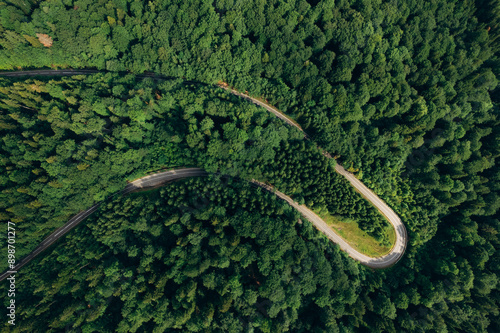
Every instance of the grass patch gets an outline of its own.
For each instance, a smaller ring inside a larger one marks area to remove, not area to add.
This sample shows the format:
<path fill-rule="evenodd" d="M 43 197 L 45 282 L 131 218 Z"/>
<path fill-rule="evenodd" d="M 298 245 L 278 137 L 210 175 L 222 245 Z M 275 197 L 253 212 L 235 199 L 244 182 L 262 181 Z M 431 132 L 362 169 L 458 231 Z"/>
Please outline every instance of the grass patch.
<path fill-rule="evenodd" d="M 395 242 L 396 236 L 395 229 L 391 226 L 386 227 L 384 231 L 388 240 L 390 245 L 385 245 L 380 242 L 359 228 L 358 224 L 356 221 L 341 217 L 323 213 L 322 215 L 320 212 L 319 216 L 339 235 L 351 246 L 359 252 L 371 257 L 378 257 L 386 254 L 390 252 Z"/>

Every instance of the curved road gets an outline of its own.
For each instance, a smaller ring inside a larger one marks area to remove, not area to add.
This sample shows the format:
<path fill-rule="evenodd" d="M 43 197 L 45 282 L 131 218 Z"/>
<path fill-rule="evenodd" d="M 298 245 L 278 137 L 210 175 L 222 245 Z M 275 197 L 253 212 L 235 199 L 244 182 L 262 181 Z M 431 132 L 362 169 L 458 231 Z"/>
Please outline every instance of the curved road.
<path fill-rule="evenodd" d="M 276 191 L 276 194 L 285 200 L 291 205 L 301 212 L 305 216 L 321 231 L 331 240 L 336 243 L 353 258 L 359 261 L 363 264 L 373 268 L 383 268 L 388 267 L 394 264 L 401 258 L 405 251 L 408 238 L 405 226 L 397 214 L 382 200 L 378 196 L 351 173 L 346 170 L 340 165 L 336 163 L 335 171 L 346 178 L 358 191 L 363 197 L 373 204 L 395 229 L 396 235 L 396 240 L 391 252 L 381 257 L 375 258 L 369 257 L 360 253 L 352 248 L 346 241 L 337 234 L 318 216 L 313 212 L 304 206 L 300 206 L 281 192 Z M 264 108 L 291 126 L 295 127 L 304 134 L 305 139 L 309 140 L 309 137 L 301 127 L 291 119 L 277 109 L 259 100 L 231 88 L 222 84 L 217 85 L 233 94 L 250 101 L 255 104 Z M 323 151 L 323 155 L 330 159 L 333 157 L 327 152 Z"/>
<path fill-rule="evenodd" d="M 174 180 L 191 177 L 197 177 L 206 176 L 209 174 L 200 168 L 183 168 L 174 170 L 162 172 L 152 175 L 143 177 L 127 184 L 123 190 L 115 194 L 116 195 L 129 193 L 140 189 L 151 188 L 159 186 Z M 11 273 L 17 271 L 28 263 L 40 253 L 49 247 L 60 238 L 64 236 L 69 231 L 78 225 L 97 210 L 101 203 L 101 202 L 94 205 L 88 209 L 79 213 L 74 216 L 64 225 L 56 230 L 43 241 L 27 256 L 17 263 L 13 270 L 5 271 L 0 277 L 0 281 L 1 281 L 8 277 Z"/>
<path fill-rule="evenodd" d="M 377 258 L 372 258 L 358 252 L 336 233 L 318 216 L 308 208 L 295 202 L 288 196 L 265 184 L 252 180 L 254 184 L 273 192 L 280 198 L 286 201 L 311 222 L 332 241 L 336 243 L 350 256 L 365 265 L 372 268 L 384 268 L 394 265 L 404 254 L 408 238 L 405 226 L 395 212 L 382 201 L 379 197 L 352 174 L 336 163 L 335 170 L 344 177 L 369 201 L 382 213 L 395 229 L 396 233 L 396 241 L 390 253 Z M 206 176 L 207 172 L 198 168 L 184 168 L 175 170 L 163 172 L 141 178 L 130 183 L 120 192 L 115 194 L 126 194 L 138 189 L 156 187 L 174 180 L 190 177 Z M 62 227 L 56 230 L 36 247 L 34 251 L 20 261 L 13 270 L 4 272 L 0 277 L 0 282 L 24 266 L 40 253 L 97 210 L 100 204 L 98 203 L 88 209 L 79 213 L 72 218 Z M 98 73 L 98 70 L 32 70 L 30 71 L 0 72 L 0 76 L 16 77 L 21 76 L 54 76 L 85 75 Z M 305 139 L 309 138 L 302 128 L 288 117 L 275 108 L 250 96 L 223 85 L 217 85 L 233 94 L 248 100 L 264 108 L 288 124 L 295 127 L 304 133 Z M 152 74 L 144 74 L 137 77 L 167 78 L 163 76 Z M 325 157 L 332 158 L 329 153 L 324 152 Z"/>

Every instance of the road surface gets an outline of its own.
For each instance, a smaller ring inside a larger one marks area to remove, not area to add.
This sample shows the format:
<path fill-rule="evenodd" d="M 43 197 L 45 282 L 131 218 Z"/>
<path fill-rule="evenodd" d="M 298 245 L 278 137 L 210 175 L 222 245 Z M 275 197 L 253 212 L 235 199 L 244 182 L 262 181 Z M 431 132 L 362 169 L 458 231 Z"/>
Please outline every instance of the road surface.
<path fill-rule="evenodd" d="M 305 206 L 301 209 L 297 206 L 289 202 L 293 206 L 300 211 L 321 231 L 330 239 L 337 244 L 353 258 L 370 267 L 377 268 L 383 268 L 388 267 L 394 264 L 401 258 L 405 251 L 408 238 L 405 226 L 397 214 L 371 190 L 367 187 L 351 173 L 346 170 L 340 165 L 336 163 L 335 171 L 346 178 L 361 194 L 366 199 L 375 206 L 394 228 L 396 233 L 396 240 L 394 246 L 388 254 L 375 259 L 362 254 L 355 250 L 349 245 L 338 235 L 320 218 Z M 284 121 L 302 132 L 308 141 L 309 137 L 302 128 L 287 116 L 275 108 L 259 100 L 231 88 L 225 85 L 218 85 L 233 94 L 249 100 L 255 104 L 264 108 Z M 323 150 L 323 155 L 330 159 L 333 157 L 327 152 Z M 277 196 L 285 195 L 276 191 Z"/>
<path fill-rule="evenodd" d="M 379 197 L 352 174 L 344 169 L 341 165 L 336 164 L 335 169 L 339 174 L 343 176 L 370 202 L 380 211 L 394 228 L 396 233 L 396 241 L 391 251 L 386 255 L 376 258 L 369 257 L 358 252 L 336 233 L 318 216 L 308 208 L 295 202 L 288 196 L 255 180 L 251 181 L 257 185 L 272 191 L 279 197 L 287 202 L 311 222 L 332 241 L 338 244 L 343 251 L 366 266 L 374 268 L 384 268 L 394 265 L 404 254 L 408 238 L 405 226 L 395 212 L 382 201 Z M 183 178 L 208 175 L 205 171 L 197 168 L 184 168 L 143 177 L 127 185 L 121 194 L 125 194 L 138 189 L 158 186 L 170 181 Z M 31 253 L 20 261 L 12 271 L 16 271 L 25 265 L 40 253 L 97 210 L 99 203 L 76 215 L 62 227 L 58 229 L 48 237 Z M 71 70 L 37 70 L 6 72 L 0 72 L 0 76 L 14 77 L 27 76 L 51 76 L 58 75 L 63 76 L 96 74 L 100 70 Z M 250 101 L 255 104 L 262 107 L 290 125 L 304 133 L 305 138 L 310 139 L 303 129 L 290 118 L 275 108 L 259 100 L 224 85 L 217 85 L 235 95 Z M 163 79 L 168 77 L 152 74 L 137 75 L 142 78 L 147 77 Z M 10 275 L 9 270 L 0 276 L 0 281 L 4 279 Z M 329 153 L 324 152 L 325 157 L 332 158 Z"/>
<path fill-rule="evenodd" d="M 184 178 L 206 176 L 209 174 L 200 168 L 184 168 L 174 170 L 162 172 L 156 174 L 143 177 L 127 184 L 123 190 L 114 195 L 126 194 L 136 190 L 156 187 L 171 181 Z M 63 226 L 52 233 L 43 241 L 27 256 L 17 263 L 13 269 L 5 272 L 0 276 L 0 281 L 1 281 L 8 277 L 12 272 L 16 272 L 28 263 L 43 251 L 49 247 L 60 238 L 64 236 L 69 231 L 78 225 L 84 220 L 98 209 L 101 203 L 96 203 L 90 208 L 75 215 Z"/>

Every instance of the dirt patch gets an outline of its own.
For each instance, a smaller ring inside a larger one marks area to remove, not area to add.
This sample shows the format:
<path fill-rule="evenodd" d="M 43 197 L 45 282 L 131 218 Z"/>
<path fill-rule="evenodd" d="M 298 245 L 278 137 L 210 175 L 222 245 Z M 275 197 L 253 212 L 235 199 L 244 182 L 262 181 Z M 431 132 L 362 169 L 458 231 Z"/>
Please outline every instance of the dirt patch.
<path fill-rule="evenodd" d="M 51 47 L 53 43 L 53 41 L 51 37 L 49 35 L 45 34 L 41 34 L 37 33 L 36 35 L 41 43 L 46 47 Z"/>

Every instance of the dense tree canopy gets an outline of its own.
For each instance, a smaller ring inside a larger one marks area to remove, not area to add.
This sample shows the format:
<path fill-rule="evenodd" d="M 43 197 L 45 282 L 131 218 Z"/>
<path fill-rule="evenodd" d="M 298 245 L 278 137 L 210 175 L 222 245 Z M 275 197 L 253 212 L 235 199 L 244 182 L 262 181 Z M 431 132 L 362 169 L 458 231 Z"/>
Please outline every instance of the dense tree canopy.
<path fill-rule="evenodd" d="M 13 70 L 33 68 L 95 68 L 108 72 L 83 78 L 1 80 L 0 87 L 1 219 L 19 222 L 19 255 L 27 253 L 48 233 L 78 211 L 124 187 L 124 181 L 160 168 L 192 165 L 246 179 L 255 178 L 272 184 L 313 208 L 359 220 L 360 226 L 383 243 L 385 221 L 338 176 L 314 144 L 321 146 L 370 187 L 399 214 L 408 229 L 410 242 L 404 259 L 391 270 L 372 272 L 339 255 L 332 244 L 324 243 L 306 221 L 301 225 L 286 207 L 241 185 L 224 202 L 214 197 L 203 211 L 187 214 L 180 203 L 189 191 L 199 191 L 218 182 L 193 181 L 175 185 L 152 196 L 143 207 L 135 196 L 108 203 L 93 222 L 69 236 L 67 248 L 57 247 L 43 259 L 44 268 L 26 267 L 31 276 L 19 283 L 27 305 L 24 323 L 43 331 L 74 325 L 91 332 L 96 327 L 122 331 L 164 329 L 238 331 L 252 324 L 256 331 L 500 332 L 498 279 L 499 273 L 499 117 L 499 0 L 397 0 L 176 1 L 100 0 L 10 0 L 0 3 L 0 69 Z M 306 131 L 314 143 L 304 141 L 300 133 L 254 106 L 211 85 L 220 81 L 267 101 L 294 118 Z M 276 267 L 248 259 L 253 264 L 243 265 L 244 255 L 260 247 L 280 265 Z M 292 274 L 302 269 L 311 283 L 305 289 L 289 290 L 286 283 L 304 280 Z M 134 75 L 147 71 L 165 75 L 173 80 L 139 79 Z M 82 276 L 73 275 L 78 254 L 87 251 Z M 246 229 L 247 224 L 262 228 L 263 244 Z M 117 223 L 113 237 L 102 236 L 97 230 L 111 233 L 106 224 Z M 229 289 L 216 288 L 219 273 Z M 120 215 L 121 204 L 131 208 L 131 215 Z M 200 254 L 186 260 L 188 250 Z M 223 225 L 218 233 L 214 218 Z M 158 311 L 159 322 L 150 319 Z M 184 259 L 176 266 L 177 254 Z M 68 306 L 53 307 L 56 301 Z M 124 249 L 124 243 L 138 246 Z"/>
<path fill-rule="evenodd" d="M 27 236 L 19 241 L 25 243 L 21 253 L 28 253 L 52 230 L 66 221 L 69 216 L 87 208 L 123 188 L 127 179 L 133 179 L 148 171 L 168 167 L 199 166 L 210 172 L 270 182 L 300 201 L 306 200 L 311 208 L 327 208 L 331 213 L 359 219 L 364 229 L 381 241 L 387 224 L 374 208 L 353 191 L 344 179 L 333 171 L 326 158 L 294 128 L 285 125 L 262 109 L 231 95 L 219 88 L 175 81 L 134 80 L 133 76 L 122 77 L 111 73 L 77 77 L 46 80 L 31 79 L 11 82 L 4 79 L 0 92 L 5 113 L 1 118 L 4 125 L 2 150 L 5 171 L 2 175 L 4 190 L 2 194 L 5 219 L 20 223 Z M 283 159 L 284 153 L 289 156 L 286 174 L 280 174 L 282 166 L 274 161 Z M 357 210 L 349 209 L 349 202 L 357 202 Z M 297 147 L 295 155 L 290 153 L 290 143 Z M 312 173 L 323 177 L 311 177 Z M 309 182 L 299 180 L 309 178 Z"/>
<path fill-rule="evenodd" d="M 109 332 L 125 332 L 202 331 L 208 328 L 215 331 L 225 332 L 256 328 L 263 332 L 302 331 L 333 329 L 339 327 L 333 319 L 341 317 L 356 300 L 356 291 L 360 283 L 358 266 L 324 238 L 318 238 L 310 223 L 297 224 L 298 216 L 289 206 L 269 193 L 263 193 L 245 183 L 235 183 L 215 178 L 210 180 L 189 180 L 148 194 L 137 194 L 109 202 L 85 226 L 69 237 L 64 247 L 59 247 L 22 277 L 20 295 L 21 319 L 15 329 L 23 331 L 56 331 L 64 328 L 73 330 Z M 195 198 L 207 198 L 204 205 L 196 204 Z M 331 317 L 328 322 L 319 321 L 322 316 Z M 28 306 L 36 302 L 40 307 Z"/>

